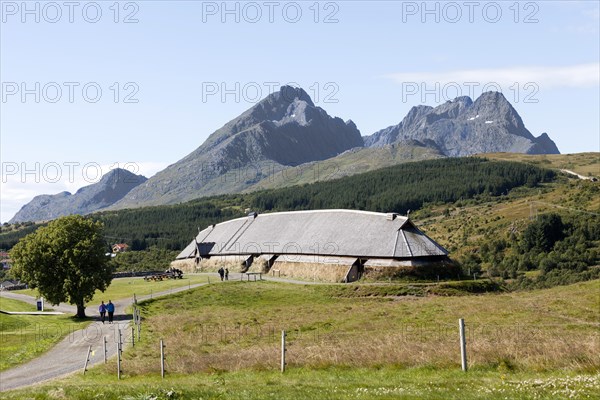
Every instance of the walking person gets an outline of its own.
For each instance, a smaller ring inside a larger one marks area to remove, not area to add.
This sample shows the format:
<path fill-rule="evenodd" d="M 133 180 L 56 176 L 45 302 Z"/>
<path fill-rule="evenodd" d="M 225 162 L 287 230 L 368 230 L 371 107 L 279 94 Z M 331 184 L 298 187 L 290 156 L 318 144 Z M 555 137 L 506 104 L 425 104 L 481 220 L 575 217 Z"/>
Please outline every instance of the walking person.
<path fill-rule="evenodd" d="M 104 325 L 106 314 L 106 306 L 104 303 L 104 301 L 102 301 L 100 306 L 99 307 L 99 311 L 101 320 Z"/>
<path fill-rule="evenodd" d="M 108 313 L 108 322 L 112 324 L 113 323 L 113 319 L 115 308 L 114 304 L 109 300 L 107 305 L 106 306 L 106 310 Z"/>
<path fill-rule="evenodd" d="M 224 277 L 224 270 L 221 266 L 218 271 L 221 281 L 223 281 Z"/>
<path fill-rule="evenodd" d="M 228 268 L 226 268 L 224 273 L 225 275 L 225 280 L 228 281 L 229 272 Z"/>

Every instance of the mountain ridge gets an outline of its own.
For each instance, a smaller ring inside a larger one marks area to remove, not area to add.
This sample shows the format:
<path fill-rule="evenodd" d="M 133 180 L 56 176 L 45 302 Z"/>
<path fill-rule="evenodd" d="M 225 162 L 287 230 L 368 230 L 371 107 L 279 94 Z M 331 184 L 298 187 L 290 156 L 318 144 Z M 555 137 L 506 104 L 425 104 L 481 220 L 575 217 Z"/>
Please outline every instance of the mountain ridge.
<path fill-rule="evenodd" d="M 380 130 L 364 138 L 366 147 L 379 147 L 408 140 L 417 140 L 434 146 L 447 156 L 458 157 L 481 153 L 510 152 L 530 154 L 559 154 L 558 148 L 545 132 L 535 138 L 525 126 L 519 114 L 500 92 L 486 92 L 474 101 L 469 96 L 462 96 L 435 107 L 421 105 L 413 107 L 400 123 Z"/>
<path fill-rule="evenodd" d="M 133 187 L 116 201 L 107 202 L 100 199 L 93 211 L 179 203 L 206 196 L 288 186 L 294 182 L 305 183 L 356 174 L 408 161 L 444 157 L 456 157 L 495 152 L 512 152 L 528 154 L 559 154 L 558 148 L 545 132 L 536 138 L 526 128 L 520 115 L 502 94 L 497 92 L 486 92 L 474 101 L 466 95 L 436 106 L 421 105 L 413 106 L 399 123 L 380 130 L 368 136 L 362 136 L 352 120 L 345 121 L 328 113 L 315 105 L 309 95 L 301 88 L 283 86 L 212 133 L 202 144 L 187 155 L 150 178 Z M 50 201 L 67 204 L 71 193 L 60 193 L 54 196 L 40 195 L 23 207 L 11 221 L 17 222 L 26 216 L 47 219 L 54 214 L 32 210 L 45 207 Z M 319 167 L 330 172 L 303 176 L 295 180 L 289 178 L 290 174 L 301 175 L 308 169 Z M 87 211 L 86 207 L 74 207 L 77 212 Z"/>
<path fill-rule="evenodd" d="M 284 86 L 277 92 L 273 93 L 211 134 L 203 144 L 183 158 L 155 175 L 110 208 L 116 209 L 142 205 L 169 204 L 190 200 L 205 195 L 228 193 L 244 190 L 249 184 L 244 181 L 227 181 L 226 175 L 237 169 L 270 164 L 268 171 L 278 171 L 288 167 L 331 158 L 353 147 L 362 147 L 364 143 L 359 130 L 351 120 L 344 122 L 341 118 L 329 116 L 326 111 L 315 105 L 303 89 Z"/>
<path fill-rule="evenodd" d="M 40 195 L 35 197 L 21 208 L 8 223 L 32 221 L 42 221 L 54 219 L 62 216 L 74 214 L 86 214 L 103 209 L 113 204 L 138 185 L 146 181 L 144 176 L 135 174 L 125 169 L 117 168 L 108 172 L 96 183 L 82 187 L 72 194 L 66 190 L 54 195 Z"/>

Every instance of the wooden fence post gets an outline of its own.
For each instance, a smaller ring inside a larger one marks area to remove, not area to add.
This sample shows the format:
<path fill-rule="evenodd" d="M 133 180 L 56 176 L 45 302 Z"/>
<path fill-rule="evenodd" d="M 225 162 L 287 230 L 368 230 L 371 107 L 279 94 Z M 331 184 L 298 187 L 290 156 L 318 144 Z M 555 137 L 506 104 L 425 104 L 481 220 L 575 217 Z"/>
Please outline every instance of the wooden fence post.
<path fill-rule="evenodd" d="M 119 325 L 118 327 L 118 335 L 119 351 L 122 352 L 122 346 L 123 342 L 122 337 L 122 332 Z M 120 354 L 122 353 L 118 353 Z"/>
<path fill-rule="evenodd" d="M 117 342 L 117 372 L 118 380 L 120 380 L 121 376 L 121 343 L 119 342 Z"/>
<path fill-rule="evenodd" d="M 164 347 L 163 339 L 160 339 L 160 350 L 161 368 L 161 378 L 165 379 L 164 378 L 165 372 L 165 366 Z"/>
<path fill-rule="evenodd" d="M 87 370 L 87 368 L 89 361 L 90 355 L 92 346 L 90 345 L 88 348 L 88 349 L 84 366 L 83 373 L 84 375 Z"/>
<path fill-rule="evenodd" d="M 459 334 L 460 338 L 461 360 L 461 364 L 462 370 L 466 372 L 468 368 L 467 363 L 466 341 L 465 330 L 465 323 L 463 318 L 459 319 Z"/>
<path fill-rule="evenodd" d="M 282 329 L 281 340 L 281 373 L 285 372 L 286 360 L 286 331 Z"/>

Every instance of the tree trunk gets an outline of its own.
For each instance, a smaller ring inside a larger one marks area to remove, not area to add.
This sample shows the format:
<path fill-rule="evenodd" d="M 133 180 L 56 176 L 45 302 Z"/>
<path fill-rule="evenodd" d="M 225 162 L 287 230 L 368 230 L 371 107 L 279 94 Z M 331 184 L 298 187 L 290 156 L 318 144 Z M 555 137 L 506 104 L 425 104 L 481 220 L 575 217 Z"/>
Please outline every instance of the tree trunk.
<path fill-rule="evenodd" d="M 75 305 L 77 306 L 77 312 L 76 317 L 79 318 L 86 318 L 85 311 L 85 307 L 83 303 Z"/>

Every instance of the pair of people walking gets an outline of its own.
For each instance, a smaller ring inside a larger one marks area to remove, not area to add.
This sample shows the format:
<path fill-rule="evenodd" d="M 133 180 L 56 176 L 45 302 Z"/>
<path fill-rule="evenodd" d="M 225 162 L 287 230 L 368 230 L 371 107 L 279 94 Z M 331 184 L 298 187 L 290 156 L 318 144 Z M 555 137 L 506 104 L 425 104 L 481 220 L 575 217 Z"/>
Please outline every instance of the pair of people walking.
<path fill-rule="evenodd" d="M 99 311 L 102 323 L 104 324 L 106 315 L 108 312 L 108 322 L 112 324 L 113 320 L 115 308 L 114 304 L 109 299 L 108 304 L 106 304 L 102 301 L 100 306 L 99 307 Z"/>
<path fill-rule="evenodd" d="M 226 280 L 228 280 L 229 272 L 228 268 L 223 269 L 222 267 L 220 268 L 219 268 L 218 272 L 220 276 L 221 281 Z"/>

